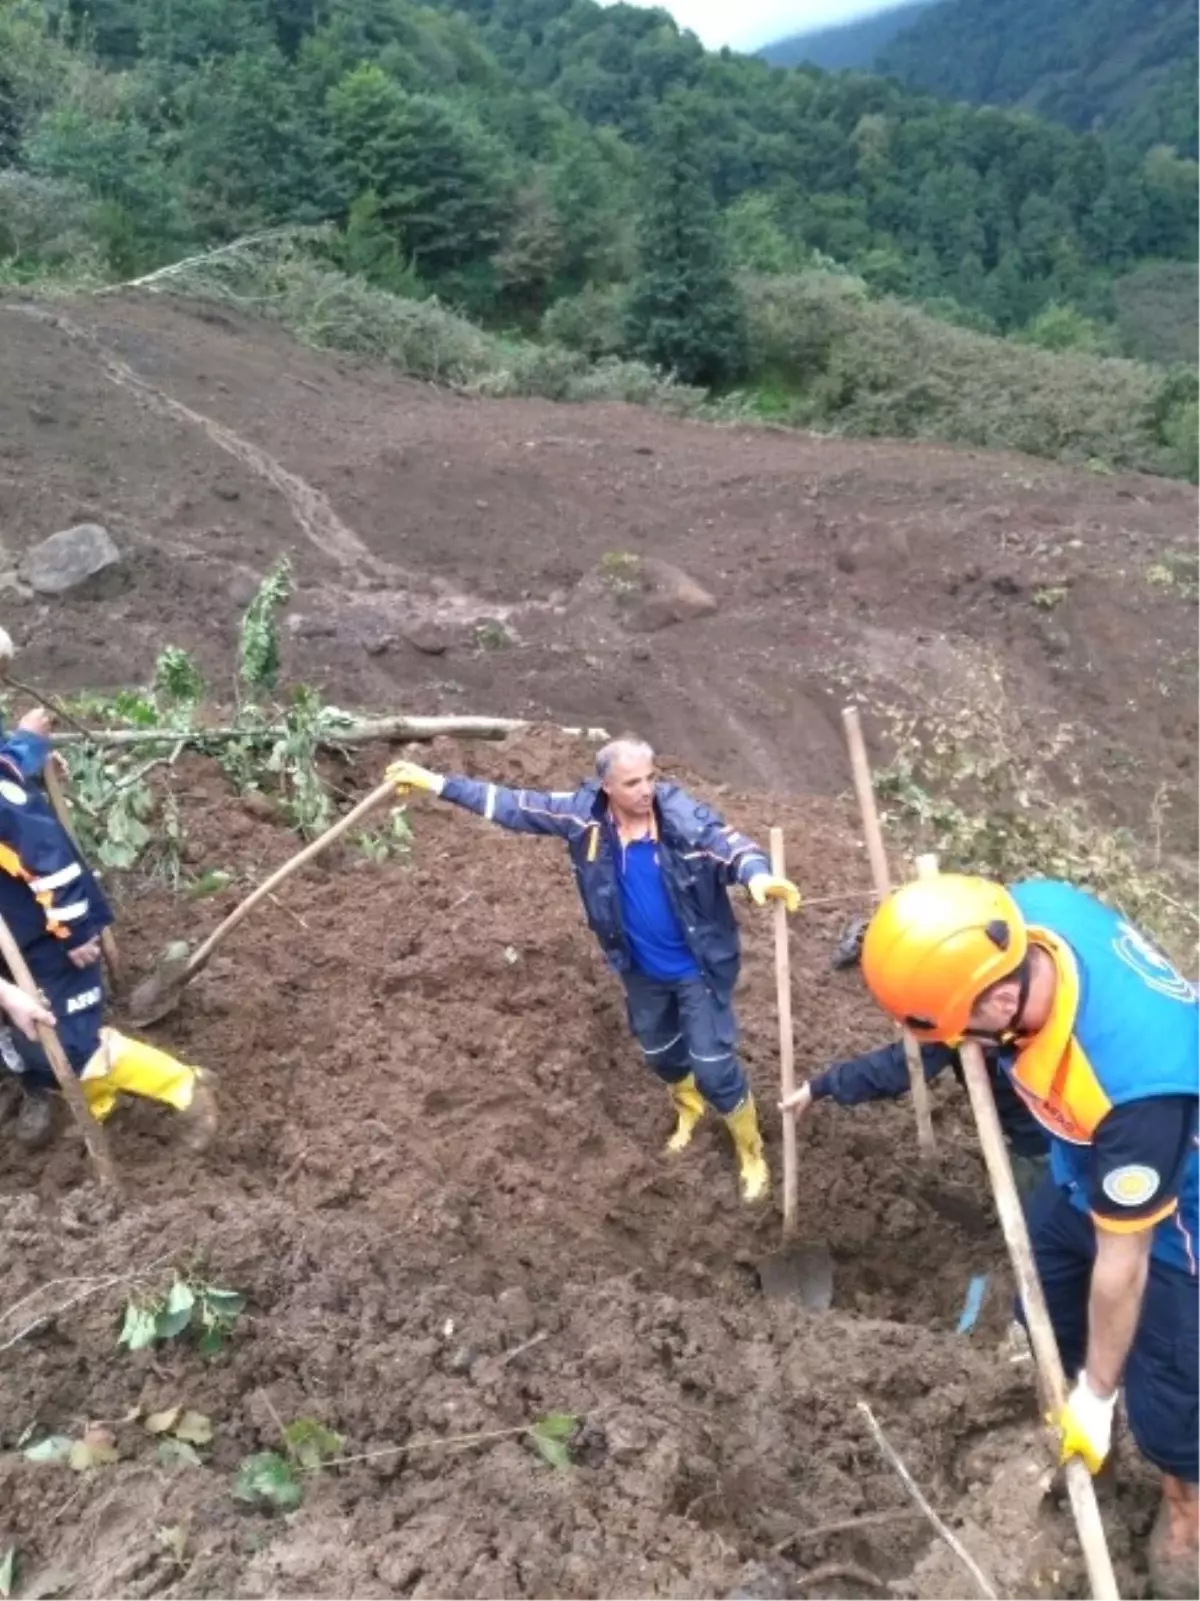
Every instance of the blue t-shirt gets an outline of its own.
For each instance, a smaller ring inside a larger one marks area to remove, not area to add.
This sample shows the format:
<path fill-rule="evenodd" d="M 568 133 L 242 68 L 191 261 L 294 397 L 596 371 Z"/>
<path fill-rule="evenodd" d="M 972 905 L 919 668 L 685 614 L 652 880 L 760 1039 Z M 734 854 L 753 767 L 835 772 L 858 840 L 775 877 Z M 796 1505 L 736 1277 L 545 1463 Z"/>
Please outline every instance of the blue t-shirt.
<path fill-rule="evenodd" d="M 624 932 L 636 967 L 649 978 L 663 982 L 678 982 L 700 976 L 700 969 L 687 944 L 683 928 L 669 898 L 660 864 L 658 842 L 652 838 L 623 843 L 616 840 L 617 875 Z"/>

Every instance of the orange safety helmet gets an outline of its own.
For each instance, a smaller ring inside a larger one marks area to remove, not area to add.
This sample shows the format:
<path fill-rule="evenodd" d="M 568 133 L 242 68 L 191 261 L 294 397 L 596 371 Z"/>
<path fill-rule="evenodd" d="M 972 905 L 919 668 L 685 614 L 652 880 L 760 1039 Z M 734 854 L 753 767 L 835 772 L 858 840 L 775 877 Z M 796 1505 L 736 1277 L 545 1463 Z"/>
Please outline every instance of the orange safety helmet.
<path fill-rule="evenodd" d="M 975 1001 L 991 986 L 1019 970 L 1028 950 L 1028 931 L 1018 905 L 1003 886 L 977 876 L 942 874 L 903 885 L 886 899 L 871 919 L 863 940 L 861 963 L 865 980 L 876 1002 L 920 1039 L 954 1045 L 964 1037 Z"/>

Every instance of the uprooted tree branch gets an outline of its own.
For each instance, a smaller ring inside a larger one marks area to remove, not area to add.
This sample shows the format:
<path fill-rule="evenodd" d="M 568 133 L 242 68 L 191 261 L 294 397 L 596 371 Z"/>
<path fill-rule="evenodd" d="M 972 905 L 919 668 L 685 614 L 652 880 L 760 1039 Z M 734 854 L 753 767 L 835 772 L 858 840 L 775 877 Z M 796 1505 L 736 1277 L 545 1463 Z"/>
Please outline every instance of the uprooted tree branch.
<path fill-rule="evenodd" d="M 200 667 L 188 653 L 172 645 L 159 652 L 151 685 L 105 697 L 82 695 L 68 707 L 70 727 L 54 739 L 69 767 L 78 830 L 86 852 L 103 869 L 142 869 L 183 888 L 183 826 L 172 776 L 182 755 L 190 750 L 213 756 L 236 791 L 269 793 L 283 819 L 306 838 L 319 834 L 332 822 L 337 796 L 328 761 L 319 758 L 374 741 L 426 741 L 442 736 L 499 740 L 532 726 L 523 719 L 477 716 L 357 716 L 325 702 L 310 687 L 299 685 L 280 695 L 279 617 L 292 592 L 291 568 L 285 556 L 266 576 L 243 616 L 238 649 L 238 705 L 233 715 L 215 722 Z M 407 850 L 410 832 L 399 807 L 380 827 L 357 836 L 357 847 L 376 860 Z M 562 731 L 594 742 L 608 737 L 603 729 L 579 727 Z M 188 885 L 192 893 L 205 893 L 205 879 Z"/>

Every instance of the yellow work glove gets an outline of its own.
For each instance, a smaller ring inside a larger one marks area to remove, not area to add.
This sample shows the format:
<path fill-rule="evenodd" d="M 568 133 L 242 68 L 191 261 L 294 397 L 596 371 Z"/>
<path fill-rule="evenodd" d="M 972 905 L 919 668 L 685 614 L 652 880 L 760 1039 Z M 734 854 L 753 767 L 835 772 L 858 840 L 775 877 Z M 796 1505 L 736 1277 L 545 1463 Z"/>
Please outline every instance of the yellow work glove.
<path fill-rule="evenodd" d="M 402 797 L 413 790 L 436 795 L 441 795 L 444 782 L 443 776 L 408 760 L 398 760 L 388 766 L 385 777 L 396 786 L 398 794 Z"/>
<path fill-rule="evenodd" d="M 801 903 L 801 895 L 799 890 L 790 880 L 767 873 L 759 873 L 750 879 L 747 886 L 748 892 L 756 905 L 764 906 L 768 900 L 782 900 L 788 912 L 793 913 L 799 910 Z"/>
<path fill-rule="evenodd" d="M 1060 1463 L 1066 1463 L 1072 1456 L 1080 1456 L 1092 1474 L 1099 1472 L 1110 1450 L 1114 1415 L 1117 1395 L 1116 1390 L 1109 1398 L 1101 1398 L 1093 1391 L 1085 1373 L 1081 1371 L 1075 1386 L 1058 1415 L 1050 1418 L 1061 1434 Z"/>

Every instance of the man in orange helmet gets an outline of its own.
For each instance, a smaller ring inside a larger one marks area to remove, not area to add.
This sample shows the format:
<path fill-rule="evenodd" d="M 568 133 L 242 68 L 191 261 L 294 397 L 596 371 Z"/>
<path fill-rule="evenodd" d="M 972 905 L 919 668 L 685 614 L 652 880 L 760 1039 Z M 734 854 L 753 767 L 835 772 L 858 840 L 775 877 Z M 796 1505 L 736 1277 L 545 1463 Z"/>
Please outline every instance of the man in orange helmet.
<path fill-rule="evenodd" d="M 1064 1366 L 1078 1377 L 1060 1417 L 1063 1459 L 1079 1454 L 1095 1473 L 1109 1453 L 1117 1390 L 1123 1383 L 1130 1429 L 1139 1448 L 1163 1475 L 1163 1500 L 1150 1544 L 1151 1584 L 1158 1598 L 1197 1595 L 1198 1366 L 1197 1276 L 1198 1196 L 1197 1110 L 1200 1015 L 1197 993 L 1150 941 L 1118 914 L 1069 884 L 1039 879 L 1005 887 L 978 877 L 942 875 L 904 885 L 879 908 L 865 932 L 862 974 L 878 1004 L 923 1040 L 954 1046 L 966 1039 L 1013 1048 L 1002 1057 L 1011 1084 L 1051 1137 L 1051 1174 L 1028 1208 L 1032 1242 Z"/>

